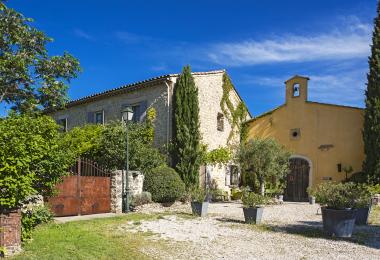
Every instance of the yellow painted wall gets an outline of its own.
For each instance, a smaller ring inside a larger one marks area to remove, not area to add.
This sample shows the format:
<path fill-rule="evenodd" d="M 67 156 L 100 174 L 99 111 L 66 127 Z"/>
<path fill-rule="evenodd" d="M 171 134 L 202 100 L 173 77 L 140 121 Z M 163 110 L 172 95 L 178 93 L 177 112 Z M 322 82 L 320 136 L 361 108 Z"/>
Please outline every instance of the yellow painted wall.
<path fill-rule="evenodd" d="M 333 181 L 339 181 L 345 178 L 345 172 L 338 172 L 337 164 L 341 163 L 342 167 L 351 165 L 355 172 L 361 171 L 364 158 L 364 150 L 362 138 L 363 114 L 363 109 L 341 106 L 324 104 L 307 101 L 307 88 L 308 78 L 296 76 L 286 82 L 286 103 L 282 106 L 270 112 L 256 118 L 250 121 L 248 138 L 260 137 L 265 138 L 272 137 L 289 149 L 293 155 L 299 155 L 307 158 L 312 162 L 309 183 L 313 186 L 323 181 L 324 178 L 331 177 Z M 293 97 L 293 85 L 299 83 L 300 91 L 299 97 Z M 292 138 L 290 130 L 300 128 L 300 136 L 297 138 Z M 320 145 L 333 145 L 333 147 L 326 149 L 320 149 Z"/>

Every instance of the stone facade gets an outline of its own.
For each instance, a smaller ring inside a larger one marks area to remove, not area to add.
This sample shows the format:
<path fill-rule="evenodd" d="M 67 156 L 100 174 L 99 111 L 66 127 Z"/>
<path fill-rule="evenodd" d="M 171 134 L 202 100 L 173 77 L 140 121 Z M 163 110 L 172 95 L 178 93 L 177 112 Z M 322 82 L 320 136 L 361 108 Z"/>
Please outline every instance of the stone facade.
<path fill-rule="evenodd" d="M 175 84 L 178 78 L 178 74 L 171 74 L 129 85 L 124 87 L 88 97 L 69 103 L 67 109 L 53 113 L 52 117 L 57 120 L 67 118 L 67 128 L 69 129 L 75 126 L 81 126 L 89 122 L 89 115 L 94 112 L 98 111 L 102 111 L 105 123 L 121 119 L 121 112 L 124 105 L 143 104 L 144 111 L 139 118 L 144 119 L 146 109 L 151 108 L 156 109 L 155 134 L 155 145 L 159 147 L 163 145 L 168 145 L 172 137 L 173 95 Z M 218 114 L 223 114 L 220 103 L 223 95 L 223 77 L 225 70 L 216 71 L 193 73 L 194 80 L 198 89 L 199 97 L 200 119 L 200 131 L 202 135 L 202 142 L 207 145 L 207 150 L 212 150 L 217 148 L 226 146 L 231 126 L 224 114 L 224 125 L 223 130 L 218 130 L 217 123 Z M 219 181 L 219 187 L 229 188 L 225 185 L 225 177 L 226 171 L 218 171 L 214 174 Z M 230 99 L 235 107 L 241 100 L 234 88 L 230 93 Z M 230 143 L 235 144 L 239 142 L 240 137 L 237 133 L 232 139 Z M 205 172 L 200 174 L 205 177 Z"/>
<path fill-rule="evenodd" d="M 111 212 L 116 213 L 122 213 L 122 197 L 123 191 L 122 192 L 123 185 L 122 180 L 123 170 L 117 170 L 112 172 L 111 179 Z M 142 193 L 143 189 L 144 176 L 141 172 L 137 171 L 129 171 L 128 177 L 128 181 L 129 195 L 133 196 Z"/>
<path fill-rule="evenodd" d="M 15 210 L 1 214 L 0 215 L 0 248 L 4 248 L 6 256 L 15 254 L 21 251 L 21 210 Z"/>

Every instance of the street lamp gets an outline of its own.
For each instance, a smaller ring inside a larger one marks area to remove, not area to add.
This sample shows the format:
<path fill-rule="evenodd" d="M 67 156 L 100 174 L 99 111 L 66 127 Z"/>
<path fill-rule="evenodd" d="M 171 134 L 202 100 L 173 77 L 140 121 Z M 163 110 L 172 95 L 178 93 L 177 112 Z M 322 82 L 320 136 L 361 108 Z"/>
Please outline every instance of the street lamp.
<path fill-rule="evenodd" d="M 128 121 L 131 121 L 133 117 L 133 111 L 131 107 L 126 107 L 122 112 L 122 120 L 124 121 L 126 129 L 126 154 L 125 171 L 123 171 L 123 182 L 122 180 L 123 187 L 122 192 L 123 208 L 123 212 L 127 213 L 128 211 L 129 213 L 129 201 L 128 197 L 129 193 L 128 173 L 129 171 L 129 151 L 128 130 Z"/>

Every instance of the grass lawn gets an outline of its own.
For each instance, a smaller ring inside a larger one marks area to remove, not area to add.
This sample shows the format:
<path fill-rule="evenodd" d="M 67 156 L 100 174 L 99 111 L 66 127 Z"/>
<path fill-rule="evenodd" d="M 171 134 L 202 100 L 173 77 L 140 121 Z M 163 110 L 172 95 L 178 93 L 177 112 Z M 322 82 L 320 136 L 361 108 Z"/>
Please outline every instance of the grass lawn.
<path fill-rule="evenodd" d="M 55 224 L 53 223 L 39 226 L 33 234 L 33 239 L 23 245 L 23 253 L 11 259 L 110 259 L 147 259 L 150 258 L 139 250 L 141 247 L 159 248 L 165 247 L 164 242 L 156 241 L 152 241 L 145 239 L 150 233 L 133 233 L 121 230 L 116 227 L 122 224 L 132 220 L 137 226 L 141 220 L 157 219 L 162 215 L 148 215 L 133 213 L 128 215 L 113 218 L 97 219 L 89 221 L 79 221 L 62 224 Z"/>

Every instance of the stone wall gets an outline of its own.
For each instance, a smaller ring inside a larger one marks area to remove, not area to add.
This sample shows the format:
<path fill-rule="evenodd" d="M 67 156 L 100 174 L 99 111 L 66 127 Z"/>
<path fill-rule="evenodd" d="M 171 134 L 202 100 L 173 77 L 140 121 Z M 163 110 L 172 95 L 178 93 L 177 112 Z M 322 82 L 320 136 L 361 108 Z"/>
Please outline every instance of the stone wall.
<path fill-rule="evenodd" d="M 5 248 L 6 255 L 12 255 L 17 253 L 21 251 L 21 210 L 16 210 L 14 211 L 8 212 L 0 215 L 0 248 Z"/>
<path fill-rule="evenodd" d="M 123 193 L 122 189 L 123 185 L 122 180 L 123 170 L 117 170 L 112 173 L 111 178 L 111 212 L 116 213 L 122 213 L 122 193 Z M 129 195 L 133 196 L 134 195 L 141 194 L 143 189 L 144 176 L 141 172 L 137 171 L 129 171 L 128 178 Z"/>
<path fill-rule="evenodd" d="M 112 172 L 111 177 L 111 212 L 116 213 L 122 213 L 122 170 L 117 170 Z"/>

